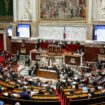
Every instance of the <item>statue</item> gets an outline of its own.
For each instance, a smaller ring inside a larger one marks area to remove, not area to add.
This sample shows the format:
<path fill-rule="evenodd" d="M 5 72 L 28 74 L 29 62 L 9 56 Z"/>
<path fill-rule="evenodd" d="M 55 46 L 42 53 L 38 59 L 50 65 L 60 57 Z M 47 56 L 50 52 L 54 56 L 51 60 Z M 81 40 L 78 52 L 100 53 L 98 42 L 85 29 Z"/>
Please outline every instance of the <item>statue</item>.
<path fill-rule="evenodd" d="M 31 20 L 32 18 L 31 6 L 32 7 L 30 0 L 25 0 L 24 6 L 25 12 L 23 16 L 23 19 L 26 19 Z"/>

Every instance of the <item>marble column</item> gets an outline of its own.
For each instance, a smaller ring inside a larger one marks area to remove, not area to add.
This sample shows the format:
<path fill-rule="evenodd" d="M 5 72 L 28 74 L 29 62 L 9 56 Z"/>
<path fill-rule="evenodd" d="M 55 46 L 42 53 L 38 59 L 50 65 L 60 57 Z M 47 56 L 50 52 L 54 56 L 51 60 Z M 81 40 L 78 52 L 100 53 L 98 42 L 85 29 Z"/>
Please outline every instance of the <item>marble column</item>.
<path fill-rule="evenodd" d="M 38 15 L 39 5 L 38 0 L 34 0 L 33 3 L 33 16 L 32 21 L 38 21 Z"/>
<path fill-rule="evenodd" d="M 93 11 L 92 10 L 93 2 L 92 1 L 94 0 L 88 0 L 88 22 L 91 22 L 93 19 Z"/>
<path fill-rule="evenodd" d="M 93 9 L 93 20 L 96 21 L 101 21 L 101 16 L 102 10 L 101 12 L 102 4 L 101 2 L 104 0 L 100 1 L 102 0 L 93 0 L 93 4 L 95 5 L 92 5 Z"/>
<path fill-rule="evenodd" d="M 14 21 L 17 21 L 17 16 L 18 8 L 17 10 L 18 4 L 18 0 L 13 0 L 13 17 Z"/>

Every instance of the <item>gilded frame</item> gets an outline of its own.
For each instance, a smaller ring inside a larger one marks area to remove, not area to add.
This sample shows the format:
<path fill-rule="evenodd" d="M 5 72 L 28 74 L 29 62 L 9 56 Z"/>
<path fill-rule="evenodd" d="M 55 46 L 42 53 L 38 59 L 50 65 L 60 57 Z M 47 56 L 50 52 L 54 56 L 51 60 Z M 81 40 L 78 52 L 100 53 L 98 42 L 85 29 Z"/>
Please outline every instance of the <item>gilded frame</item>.
<path fill-rule="evenodd" d="M 88 0 L 82 0 L 85 1 L 86 5 L 85 10 L 85 17 L 83 18 L 74 18 L 76 17 L 72 18 L 65 19 L 61 18 L 63 19 L 55 18 L 42 18 L 41 12 L 42 14 L 41 6 L 43 8 L 41 4 L 42 1 L 40 0 L 39 1 L 38 3 L 39 7 L 38 11 L 39 21 L 49 21 L 47 22 L 55 21 L 60 22 L 58 21 L 64 22 L 62 21 L 67 22 L 65 21 L 69 22 L 67 21 L 74 22 L 87 22 L 88 20 Z M 49 0 L 46 1 L 46 0 L 43 1 L 46 2 Z M 75 0 L 71 0 L 73 1 Z M 80 0 L 76 0 L 78 1 Z M 56 1 L 58 0 L 55 0 Z M 67 1 L 68 0 L 66 0 L 66 1 Z M 53 1 L 54 1 L 54 0 L 53 0 Z"/>

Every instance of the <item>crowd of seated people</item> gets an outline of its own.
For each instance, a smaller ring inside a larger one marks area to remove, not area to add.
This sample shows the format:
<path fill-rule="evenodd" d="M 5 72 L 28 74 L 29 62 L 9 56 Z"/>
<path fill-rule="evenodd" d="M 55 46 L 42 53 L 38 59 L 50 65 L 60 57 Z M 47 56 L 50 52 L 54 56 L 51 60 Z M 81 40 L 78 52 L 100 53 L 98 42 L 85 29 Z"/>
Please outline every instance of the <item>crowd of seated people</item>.
<path fill-rule="evenodd" d="M 11 75 L 12 74 L 7 73 L 11 76 L 8 77 L 8 76 L 5 77 L 0 74 L 1 78 L 0 79 L 0 92 L 5 94 L 2 95 L 5 96 L 9 98 L 14 98 L 25 99 L 30 100 L 34 99 L 33 96 L 38 95 L 44 95 L 42 96 L 46 95 L 49 95 L 54 96 L 52 95 L 56 96 L 55 92 L 54 88 L 55 90 L 55 88 L 51 81 L 43 81 L 37 78 L 33 80 L 30 78 L 26 78 L 18 75 L 14 73 L 16 75 L 13 79 Z M 2 84 L 2 80 L 3 82 L 6 84 Z M 14 87 L 9 87 L 10 85 Z"/>
<path fill-rule="evenodd" d="M 76 90 L 80 90 L 82 91 L 81 95 L 82 93 L 86 93 L 88 94 L 88 98 L 91 98 L 96 96 L 95 93 L 97 91 L 101 91 L 101 93 L 97 95 L 104 96 L 105 96 L 105 74 L 104 74 L 102 69 L 105 69 L 99 67 L 101 64 L 98 65 L 98 62 L 96 67 L 93 65 L 88 64 L 86 69 L 85 67 L 85 73 L 83 72 L 81 72 L 81 75 L 75 75 L 75 72 L 77 68 L 74 70 L 72 69 L 75 69 L 69 66 L 65 66 L 61 69 L 59 69 L 55 67 L 56 72 L 59 77 L 59 80 L 52 83 L 52 81 L 43 81 L 38 78 L 32 80 L 31 78 L 27 78 L 19 75 L 17 71 L 13 69 L 11 65 L 13 63 L 9 63 L 11 61 L 12 62 L 14 62 L 14 57 L 9 57 L 10 60 L 7 64 L 5 67 L 2 62 L 0 65 L 0 81 L 4 81 L 6 83 L 10 83 L 10 85 L 12 80 L 13 86 L 15 87 L 11 88 L 7 88 L 6 91 L 2 85 L 0 85 L 0 91 L 1 93 L 4 92 L 4 89 L 8 94 L 9 95 L 5 94 L 9 97 L 13 97 L 12 93 L 13 93 L 14 90 L 18 90 L 19 97 L 23 99 L 33 99 L 33 96 L 36 95 L 45 95 L 46 93 L 50 95 L 55 95 L 55 88 L 57 89 L 59 94 L 60 94 L 62 89 L 69 87 L 70 87 L 74 90 L 70 91 L 72 95 L 75 95 L 76 93 L 75 89 Z M 42 89 L 39 88 L 38 91 L 35 91 L 34 87 L 41 87 Z M 2 52 L 2 55 L 4 55 L 4 52 Z M 93 86 L 89 86 L 90 83 Z M 6 59 L 8 59 L 7 57 Z M 43 90 L 44 88 L 44 92 Z"/>
<path fill-rule="evenodd" d="M 8 64 L 5 68 L 1 62 L 0 67 L 0 80 L 5 82 L 6 83 L 10 83 L 12 81 L 14 84 L 14 88 L 19 90 L 23 90 L 20 94 L 21 98 L 22 98 L 26 95 L 25 99 L 26 98 L 31 99 L 32 94 L 42 94 L 44 93 L 40 91 L 42 90 L 39 89 L 39 93 L 38 92 L 34 92 L 33 89 L 34 88 L 28 89 L 29 85 L 31 88 L 31 86 L 44 87 L 49 94 L 55 94 L 54 88 L 52 84 L 52 82 L 48 81 L 46 81 L 44 82 L 39 79 L 32 80 L 31 78 L 26 78 L 22 76 L 19 75 L 17 71 L 13 70 L 12 66 L 10 67 L 8 67 Z M 11 93 L 11 91 L 13 91 L 13 89 L 11 90 L 12 89 L 8 89 L 8 92 Z M 0 91 L 2 92 L 2 87 L 0 87 Z M 12 95 L 9 95 L 9 96 L 10 97 Z"/>
<path fill-rule="evenodd" d="M 89 98 L 93 97 L 98 96 L 94 94 L 96 91 L 101 91 L 100 94 L 97 95 L 99 96 L 105 96 L 105 74 L 102 73 L 104 72 L 98 69 L 94 70 L 96 71 L 92 70 L 90 69 L 92 68 L 87 68 L 91 70 L 88 70 L 80 76 L 76 75 L 68 76 L 67 73 L 64 73 L 64 75 L 62 79 L 62 75 L 58 86 L 60 87 L 57 89 L 61 89 L 59 91 L 62 89 L 69 87 L 73 88 L 72 89 L 72 95 L 76 95 L 76 90 L 79 91 L 77 90 L 81 90 L 81 94 L 86 93 L 88 94 L 88 98 Z M 89 66 L 91 67 L 90 64 Z M 90 85 L 91 83 L 91 87 Z"/>

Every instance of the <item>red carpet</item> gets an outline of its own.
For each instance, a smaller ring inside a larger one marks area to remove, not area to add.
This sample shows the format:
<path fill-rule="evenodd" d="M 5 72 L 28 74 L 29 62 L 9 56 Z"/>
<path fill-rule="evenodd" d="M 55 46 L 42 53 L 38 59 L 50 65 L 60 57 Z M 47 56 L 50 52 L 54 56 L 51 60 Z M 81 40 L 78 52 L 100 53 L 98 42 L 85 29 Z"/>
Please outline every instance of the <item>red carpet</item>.
<path fill-rule="evenodd" d="M 58 94 L 58 91 L 56 89 L 56 95 L 60 96 L 59 97 L 59 101 L 61 102 L 61 105 L 65 105 L 64 98 L 63 100 L 61 94 Z"/>

